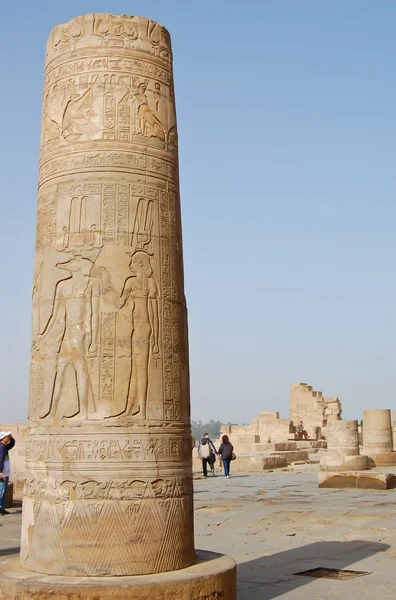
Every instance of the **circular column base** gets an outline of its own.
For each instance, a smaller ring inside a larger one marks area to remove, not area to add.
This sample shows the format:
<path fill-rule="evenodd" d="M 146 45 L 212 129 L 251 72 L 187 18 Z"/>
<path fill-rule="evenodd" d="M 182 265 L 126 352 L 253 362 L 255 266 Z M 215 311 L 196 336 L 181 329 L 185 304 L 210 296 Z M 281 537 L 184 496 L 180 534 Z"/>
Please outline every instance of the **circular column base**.
<path fill-rule="evenodd" d="M 366 455 L 346 456 L 342 456 L 331 451 L 320 457 L 320 471 L 327 471 L 331 472 L 344 471 L 350 471 L 367 470 L 369 467 L 368 457 Z"/>
<path fill-rule="evenodd" d="M 6 557 L 0 558 L 0 600 L 41 600 L 45 598 L 53 600 L 108 600 L 148 600 L 175 600 L 236 600 L 236 563 L 231 557 L 215 553 L 197 550 L 196 555 L 196 564 L 186 569 L 153 575 L 113 577 L 70 577 L 43 575 L 24 570 L 19 566 L 19 556 Z"/>

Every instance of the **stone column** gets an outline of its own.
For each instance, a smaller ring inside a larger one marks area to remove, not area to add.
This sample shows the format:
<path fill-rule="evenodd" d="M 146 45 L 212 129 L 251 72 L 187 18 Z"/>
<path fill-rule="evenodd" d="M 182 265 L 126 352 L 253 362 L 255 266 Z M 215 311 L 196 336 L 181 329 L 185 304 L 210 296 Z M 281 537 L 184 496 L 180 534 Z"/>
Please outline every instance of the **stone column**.
<path fill-rule="evenodd" d="M 392 433 L 391 414 L 389 409 L 372 409 L 363 411 L 363 442 L 364 450 L 368 455 L 385 453 L 393 451 Z"/>
<path fill-rule="evenodd" d="M 33 295 L 33 335 L 21 563 L 24 568 L 41 573 L 68 576 L 113 576 L 150 574 L 187 568 L 194 563 L 190 413 L 186 309 L 184 299 L 176 121 L 170 36 L 165 28 L 147 18 L 89 14 L 55 27 L 49 38 L 46 52 Z"/>
<path fill-rule="evenodd" d="M 327 452 L 320 458 L 320 470 L 336 472 L 341 471 L 367 470 L 368 466 L 368 461 L 367 456 L 359 455 L 358 426 L 357 420 L 329 420 L 326 428 L 327 444 Z"/>
<path fill-rule="evenodd" d="M 327 436 L 327 449 L 331 451 L 335 451 L 344 456 L 353 456 L 359 454 L 358 429 L 358 422 L 355 420 L 333 420 L 328 422 L 326 430 Z"/>
<path fill-rule="evenodd" d="M 364 410 L 363 415 L 363 442 L 364 452 L 368 455 L 370 466 L 375 467 L 396 465 L 396 453 L 393 449 L 393 432 L 391 418 L 391 413 L 389 409 L 373 409 L 371 410 Z"/>

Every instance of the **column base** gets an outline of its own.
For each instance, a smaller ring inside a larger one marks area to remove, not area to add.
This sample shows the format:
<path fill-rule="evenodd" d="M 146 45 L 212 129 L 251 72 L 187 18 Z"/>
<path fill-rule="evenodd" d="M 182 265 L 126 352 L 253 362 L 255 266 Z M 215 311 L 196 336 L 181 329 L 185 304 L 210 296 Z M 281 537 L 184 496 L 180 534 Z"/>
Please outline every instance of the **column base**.
<path fill-rule="evenodd" d="M 151 575 L 112 577 L 70 577 L 43 575 L 24 570 L 19 566 L 19 556 L 6 557 L 0 558 L 0 600 L 41 600 L 46 597 L 55 600 L 65 600 L 69 598 L 76 600 L 126 600 L 148 600 L 172 600 L 176 598 L 180 600 L 236 600 L 236 562 L 227 556 L 211 552 L 198 550 L 196 554 L 196 564 L 186 569 L 159 574 Z"/>

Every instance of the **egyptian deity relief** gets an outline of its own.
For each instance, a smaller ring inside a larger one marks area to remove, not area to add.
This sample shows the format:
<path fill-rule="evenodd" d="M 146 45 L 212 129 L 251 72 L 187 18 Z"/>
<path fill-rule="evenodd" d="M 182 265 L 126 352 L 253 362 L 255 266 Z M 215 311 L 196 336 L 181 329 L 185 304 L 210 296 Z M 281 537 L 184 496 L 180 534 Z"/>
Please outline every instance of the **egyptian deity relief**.
<path fill-rule="evenodd" d="M 163 27 L 144 18 L 95 14 L 77 18 L 54 29 L 48 43 L 44 93 L 35 268 L 33 290 L 32 359 L 29 419 L 35 423 L 66 425 L 83 420 L 113 419 L 140 420 L 188 420 L 188 386 L 187 350 L 183 288 L 179 202 L 177 184 L 177 137 L 169 36 Z"/>
<path fill-rule="evenodd" d="M 160 377 L 164 383 L 151 389 L 151 418 L 182 419 L 180 403 L 180 366 L 185 360 L 186 347 L 181 338 L 183 313 L 179 271 L 181 267 L 180 232 L 173 206 L 175 199 L 173 190 L 158 186 L 138 186 L 133 184 L 97 183 L 98 184 L 58 185 L 39 201 L 36 248 L 36 265 L 33 290 L 33 331 L 30 417 L 34 419 L 89 419 L 123 417 L 146 418 L 150 373 L 154 373 L 153 382 Z"/>
<path fill-rule="evenodd" d="M 115 17 L 106 14 L 84 15 L 55 29 L 50 38 L 47 48 L 47 64 L 44 89 L 42 135 L 41 145 L 45 155 L 53 149 L 54 144 L 69 146 L 75 142 L 104 141 L 116 141 L 122 144 L 135 142 L 175 151 L 177 146 L 176 120 L 174 102 L 173 83 L 170 60 L 171 53 L 169 36 L 163 27 L 141 17 Z M 85 52 L 80 55 L 77 51 L 81 47 Z M 130 49 L 130 53 L 125 54 L 124 48 Z"/>

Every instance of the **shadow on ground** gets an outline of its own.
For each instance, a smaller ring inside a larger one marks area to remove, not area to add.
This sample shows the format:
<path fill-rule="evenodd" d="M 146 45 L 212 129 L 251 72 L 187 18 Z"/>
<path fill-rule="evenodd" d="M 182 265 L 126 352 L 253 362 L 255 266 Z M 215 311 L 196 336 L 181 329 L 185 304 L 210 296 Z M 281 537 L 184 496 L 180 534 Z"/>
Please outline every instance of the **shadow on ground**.
<path fill-rule="evenodd" d="M 0 557 L 8 556 L 9 555 L 16 554 L 20 552 L 20 547 L 18 546 L 19 547 L 14 547 L 3 549 L 0 550 Z"/>
<path fill-rule="evenodd" d="M 311 577 L 299 576 L 295 574 L 305 570 L 321 567 L 339 569 L 363 570 L 360 566 L 354 568 L 353 564 L 390 548 L 388 544 L 358 540 L 342 542 L 335 541 L 317 542 L 253 560 L 238 565 L 238 600 L 271 600 L 293 590 L 306 586 L 314 581 Z M 363 578 L 369 583 L 369 575 Z M 343 592 L 340 588 L 340 598 Z M 327 580 L 322 580 L 323 584 Z M 342 585 L 341 580 L 338 584 Z M 306 593 L 308 589 L 302 593 Z"/>

